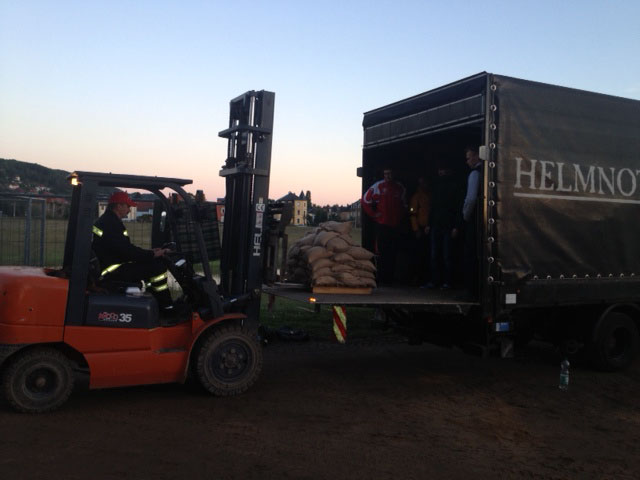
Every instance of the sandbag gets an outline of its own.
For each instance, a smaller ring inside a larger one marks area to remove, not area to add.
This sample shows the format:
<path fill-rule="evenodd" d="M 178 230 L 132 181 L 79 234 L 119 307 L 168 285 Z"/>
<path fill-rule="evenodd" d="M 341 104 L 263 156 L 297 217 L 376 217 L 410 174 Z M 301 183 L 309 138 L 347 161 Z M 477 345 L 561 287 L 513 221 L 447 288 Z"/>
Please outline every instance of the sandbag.
<path fill-rule="evenodd" d="M 357 246 L 353 246 L 345 253 L 347 253 L 357 260 L 370 260 L 374 255 L 373 253 L 367 250 L 362 247 Z"/>
<path fill-rule="evenodd" d="M 342 234 L 338 237 L 348 243 L 349 245 L 354 246 L 358 246 L 358 245 L 355 240 L 350 237 L 350 235 L 346 234 Z"/>
<path fill-rule="evenodd" d="M 350 244 L 340 237 L 330 239 L 326 244 L 326 247 L 329 251 L 338 253 L 342 253 L 346 252 L 351 248 Z"/>
<path fill-rule="evenodd" d="M 336 277 L 340 283 L 348 287 L 360 287 L 365 279 L 361 279 L 355 276 L 348 272 L 339 272 Z"/>
<path fill-rule="evenodd" d="M 334 264 L 331 268 L 332 273 L 333 272 L 350 272 L 354 271 L 354 267 L 351 266 L 346 264 Z"/>
<path fill-rule="evenodd" d="M 376 268 L 371 261 L 367 260 L 355 260 L 351 262 L 348 262 L 348 264 L 358 270 L 362 270 L 371 272 L 375 272 Z"/>
<path fill-rule="evenodd" d="M 319 269 L 327 267 L 331 268 L 334 264 L 334 262 L 328 258 L 322 258 L 317 260 L 311 264 L 309 264 L 312 271 L 315 271 Z"/>
<path fill-rule="evenodd" d="M 375 280 L 375 274 L 372 272 L 364 270 L 360 270 L 352 269 L 351 272 L 354 275 L 359 277 L 360 278 L 368 278 L 374 280 Z"/>
<path fill-rule="evenodd" d="M 324 230 L 337 232 L 341 234 L 350 234 L 352 226 L 352 222 L 344 222 L 328 221 L 320 224 L 319 227 Z"/>
<path fill-rule="evenodd" d="M 318 259 L 331 257 L 332 253 L 325 248 L 320 246 L 313 246 L 304 253 L 305 257 L 309 263 L 313 263 Z"/>
<path fill-rule="evenodd" d="M 324 267 L 316 270 L 312 272 L 312 279 L 314 280 L 323 276 L 332 276 L 333 272 L 331 268 L 329 267 Z"/>
<path fill-rule="evenodd" d="M 289 258 L 287 261 L 287 265 L 288 269 L 292 270 L 293 269 L 298 265 L 298 260 L 295 258 Z"/>
<path fill-rule="evenodd" d="M 297 243 L 290 248 L 288 255 L 289 258 L 292 258 L 298 256 L 300 253 L 300 245 Z"/>
<path fill-rule="evenodd" d="M 359 277 L 361 282 L 362 287 L 369 287 L 376 288 L 377 285 L 375 280 L 373 279 Z"/>
<path fill-rule="evenodd" d="M 322 231 L 316 235 L 313 243 L 315 246 L 319 246 L 326 247 L 328 241 L 335 237 L 339 235 L 337 232 Z"/>
<path fill-rule="evenodd" d="M 330 276 L 322 276 L 324 277 L 320 277 L 314 281 L 314 286 L 337 286 L 338 282 L 337 281 L 334 277 Z"/>
<path fill-rule="evenodd" d="M 354 258 L 348 254 L 346 253 L 338 253 L 332 256 L 331 258 L 336 262 L 341 262 L 339 263 L 346 262 L 350 262 L 354 260 Z"/>

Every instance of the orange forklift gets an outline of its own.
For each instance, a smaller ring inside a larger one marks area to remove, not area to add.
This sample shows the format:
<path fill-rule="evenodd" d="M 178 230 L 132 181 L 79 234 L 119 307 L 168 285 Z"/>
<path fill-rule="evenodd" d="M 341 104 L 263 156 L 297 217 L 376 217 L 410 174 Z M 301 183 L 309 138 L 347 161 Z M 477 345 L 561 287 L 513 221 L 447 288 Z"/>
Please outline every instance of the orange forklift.
<path fill-rule="evenodd" d="M 17 411 L 31 413 L 51 411 L 59 407 L 68 399 L 75 385 L 88 382 L 89 389 L 178 382 L 194 378 L 213 395 L 234 395 L 246 391 L 258 378 L 262 365 L 262 353 L 257 331 L 267 222 L 266 218 L 274 105 L 274 92 L 251 91 L 231 100 L 229 128 L 219 133 L 228 140 L 228 156 L 220 174 L 226 181 L 224 236 L 220 246 L 214 205 L 193 199 L 184 189 L 192 180 L 76 171 L 69 176 L 73 192 L 62 268 L 0 267 L 0 373 L 2 393 L 7 403 Z M 99 192 L 116 188 L 143 190 L 155 195 L 151 239 L 152 247 L 172 244 L 174 251 L 165 258 L 169 270 L 183 291 L 176 301 L 176 314 L 168 318 L 161 317 L 155 297 L 144 290 L 144 285 L 110 281 L 92 252 L 92 229 L 98 210 Z M 220 258 L 220 285 L 211 276 L 210 261 Z"/>

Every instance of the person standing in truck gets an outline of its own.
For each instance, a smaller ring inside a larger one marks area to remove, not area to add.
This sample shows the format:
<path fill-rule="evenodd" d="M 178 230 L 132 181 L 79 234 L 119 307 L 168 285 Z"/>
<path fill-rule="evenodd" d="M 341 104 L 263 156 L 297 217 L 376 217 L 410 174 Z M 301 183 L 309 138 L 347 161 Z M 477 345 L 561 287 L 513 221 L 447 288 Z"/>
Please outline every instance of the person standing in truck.
<path fill-rule="evenodd" d="M 462 210 L 462 215 L 464 223 L 464 265 L 465 285 L 470 294 L 474 296 L 478 294 L 478 270 L 477 247 L 476 243 L 477 237 L 477 207 L 482 171 L 481 173 L 482 166 L 477 147 L 470 146 L 465 149 L 465 161 L 470 170 L 467 180 L 467 188 Z"/>
<path fill-rule="evenodd" d="M 429 256 L 429 218 L 431 207 L 431 192 L 424 176 L 419 176 L 416 190 L 412 196 L 409 203 L 409 211 L 411 227 L 414 238 L 413 241 L 415 251 L 414 253 L 415 263 L 413 267 L 414 275 L 414 279 L 418 280 L 417 285 L 419 285 L 420 281 L 429 278 L 429 264 L 428 260 Z"/>
<path fill-rule="evenodd" d="M 385 168 L 383 172 L 383 179 L 374 183 L 364 194 L 361 201 L 364 212 L 374 220 L 376 228 L 375 245 L 375 251 L 378 256 L 378 285 L 391 284 L 394 278 L 394 266 L 400 242 L 402 224 L 406 219 L 407 206 L 406 201 L 406 191 L 402 184 L 394 180 L 392 168 Z"/>
<path fill-rule="evenodd" d="M 167 282 L 167 267 L 162 258 L 170 249 L 156 248 L 149 250 L 138 247 L 132 244 L 122 220 L 128 216 L 131 207 L 136 205 L 126 192 L 115 192 L 110 196 L 106 210 L 93 226 L 93 238 L 92 247 L 100 263 L 101 273 L 100 278 L 112 281 L 135 282 L 144 281 L 148 288 L 157 300 L 162 313 L 172 313 L 172 301 Z"/>
<path fill-rule="evenodd" d="M 454 241 L 458 235 L 460 219 L 460 209 L 463 193 L 460 187 L 458 179 L 454 178 L 453 171 L 445 162 L 438 165 L 437 174 L 433 190 L 432 208 L 428 227 L 431 240 L 431 281 L 422 287 L 437 288 L 449 289 L 452 285 L 453 279 L 453 255 Z"/>

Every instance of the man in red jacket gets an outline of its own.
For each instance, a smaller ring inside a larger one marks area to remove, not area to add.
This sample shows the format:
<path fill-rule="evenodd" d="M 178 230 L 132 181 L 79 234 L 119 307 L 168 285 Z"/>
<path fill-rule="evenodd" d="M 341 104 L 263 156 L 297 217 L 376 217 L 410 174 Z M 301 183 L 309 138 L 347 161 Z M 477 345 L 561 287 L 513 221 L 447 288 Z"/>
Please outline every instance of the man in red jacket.
<path fill-rule="evenodd" d="M 371 186 L 362 197 L 362 205 L 364 212 L 376 222 L 376 242 L 375 249 L 378 256 L 378 284 L 389 284 L 393 281 L 395 261 L 399 243 L 399 228 L 406 217 L 407 207 L 405 189 L 403 185 L 393 179 L 393 172 L 389 167 L 383 171 L 384 178 Z"/>

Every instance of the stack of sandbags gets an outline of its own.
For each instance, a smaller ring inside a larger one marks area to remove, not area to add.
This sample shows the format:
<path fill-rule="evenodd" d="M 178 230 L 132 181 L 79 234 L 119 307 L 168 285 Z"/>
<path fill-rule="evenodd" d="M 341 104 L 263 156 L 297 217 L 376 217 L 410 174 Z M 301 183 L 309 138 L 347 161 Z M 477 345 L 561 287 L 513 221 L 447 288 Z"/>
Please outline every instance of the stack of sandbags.
<path fill-rule="evenodd" d="M 288 279 L 293 282 L 306 284 L 312 287 L 319 286 L 352 287 L 352 288 L 375 287 L 375 273 L 376 269 L 372 261 L 373 253 L 357 245 L 350 236 L 352 224 L 331 221 L 322 223 L 317 229 L 309 232 L 291 247 L 288 256 Z"/>

